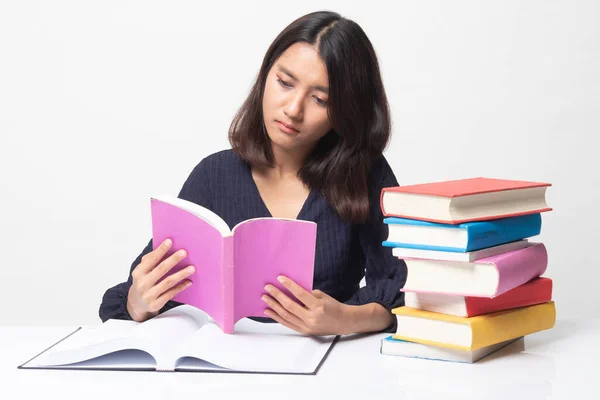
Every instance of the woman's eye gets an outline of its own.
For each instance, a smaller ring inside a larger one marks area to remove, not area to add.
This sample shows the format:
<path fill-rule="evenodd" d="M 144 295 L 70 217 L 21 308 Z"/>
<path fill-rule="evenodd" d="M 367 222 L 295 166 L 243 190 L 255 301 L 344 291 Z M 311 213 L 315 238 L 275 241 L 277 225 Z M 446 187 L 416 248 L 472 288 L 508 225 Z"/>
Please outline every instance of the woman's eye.
<path fill-rule="evenodd" d="M 289 83 L 285 81 L 278 77 L 277 76 L 277 81 L 282 87 L 287 88 L 291 88 L 294 86 Z M 319 105 L 326 107 L 328 103 L 327 101 L 315 96 L 314 98 Z"/>
<path fill-rule="evenodd" d="M 323 106 L 327 106 L 327 103 L 329 103 L 325 100 L 320 99 L 319 97 L 315 97 L 316 100 L 318 104 Z"/>
<path fill-rule="evenodd" d="M 283 87 L 290 88 L 293 86 L 287 82 L 282 80 L 283 79 L 277 78 L 277 80 Z"/>

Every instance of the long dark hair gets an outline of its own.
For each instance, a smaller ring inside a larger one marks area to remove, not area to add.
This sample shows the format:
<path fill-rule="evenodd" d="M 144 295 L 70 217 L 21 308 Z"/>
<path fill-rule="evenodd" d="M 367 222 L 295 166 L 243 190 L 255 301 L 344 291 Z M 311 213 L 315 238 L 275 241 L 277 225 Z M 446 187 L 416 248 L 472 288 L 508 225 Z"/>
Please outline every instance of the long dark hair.
<path fill-rule="evenodd" d="M 363 223 L 369 216 L 369 204 L 367 179 L 372 161 L 382 154 L 390 139 L 391 123 L 389 107 L 382 81 L 376 54 L 371 43 L 362 29 L 357 23 L 333 12 L 321 11 L 304 15 L 287 26 L 275 39 L 266 53 L 258 75 L 249 95 L 234 117 L 229 130 L 229 140 L 234 152 L 253 167 L 272 167 L 274 162 L 270 141 L 264 125 L 262 102 L 267 75 L 274 63 L 287 48 L 298 42 L 305 42 L 315 47 L 326 65 L 329 80 L 328 113 L 333 128 L 318 143 L 299 172 L 299 177 L 308 187 L 319 189 L 343 220 L 354 223 Z"/>

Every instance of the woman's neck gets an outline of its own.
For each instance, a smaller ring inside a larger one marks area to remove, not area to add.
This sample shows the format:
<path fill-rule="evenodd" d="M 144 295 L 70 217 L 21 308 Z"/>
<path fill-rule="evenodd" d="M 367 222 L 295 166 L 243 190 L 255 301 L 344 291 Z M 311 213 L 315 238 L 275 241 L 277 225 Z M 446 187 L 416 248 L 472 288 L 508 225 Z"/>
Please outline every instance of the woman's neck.
<path fill-rule="evenodd" d="M 296 178 L 306 159 L 308 157 L 309 151 L 301 150 L 289 151 L 273 145 L 274 166 L 263 172 L 271 179 L 282 180 L 292 178 Z"/>

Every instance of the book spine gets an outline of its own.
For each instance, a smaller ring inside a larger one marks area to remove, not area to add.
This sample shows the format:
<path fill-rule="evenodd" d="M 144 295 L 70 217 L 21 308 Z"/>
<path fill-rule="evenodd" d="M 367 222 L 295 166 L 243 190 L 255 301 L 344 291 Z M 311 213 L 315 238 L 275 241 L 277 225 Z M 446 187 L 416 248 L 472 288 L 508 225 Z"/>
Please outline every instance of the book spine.
<path fill-rule="evenodd" d="M 465 298 L 467 312 L 467 316 L 470 317 L 487 314 L 495 312 L 544 303 L 550 301 L 552 296 L 552 280 L 548 278 L 536 278 L 509 291 L 495 298 L 469 297 Z"/>
<path fill-rule="evenodd" d="M 223 333 L 232 333 L 233 331 L 235 321 L 234 320 L 235 313 L 234 306 L 234 250 L 233 245 L 234 243 L 233 236 L 227 236 L 223 238 L 223 242 L 222 289 L 223 303 Z"/>
<path fill-rule="evenodd" d="M 472 340 L 471 350 L 473 350 L 504 341 L 535 333 L 544 330 L 552 328 L 555 323 L 556 314 L 554 302 L 552 301 L 546 303 L 517 309 L 509 311 L 503 311 L 485 316 L 471 318 Z"/>
<path fill-rule="evenodd" d="M 533 279 L 542 275 L 546 270 L 548 263 L 548 257 L 546 249 L 543 243 L 538 243 L 529 247 L 500 255 L 494 263 L 498 271 L 499 278 L 496 292 L 493 297 L 496 297 Z"/>
<path fill-rule="evenodd" d="M 468 241 L 466 251 L 471 251 L 494 246 L 526 238 L 538 235 L 541 231 L 541 213 L 534 214 L 521 216 L 481 222 L 466 224 L 465 223 L 468 235 Z"/>

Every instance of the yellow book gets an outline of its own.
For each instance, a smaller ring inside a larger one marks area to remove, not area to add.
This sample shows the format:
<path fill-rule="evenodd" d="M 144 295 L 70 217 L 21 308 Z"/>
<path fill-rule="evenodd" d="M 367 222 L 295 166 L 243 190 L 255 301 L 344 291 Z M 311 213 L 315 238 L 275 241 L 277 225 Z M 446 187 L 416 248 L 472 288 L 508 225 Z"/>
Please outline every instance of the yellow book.
<path fill-rule="evenodd" d="M 438 313 L 407 307 L 399 307 L 392 310 L 398 321 L 398 328 L 392 338 L 408 341 L 461 350 L 473 350 L 548 329 L 554 326 L 556 315 L 555 306 L 553 301 L 540 304 L 502 311 L 468 318 Z"/>

